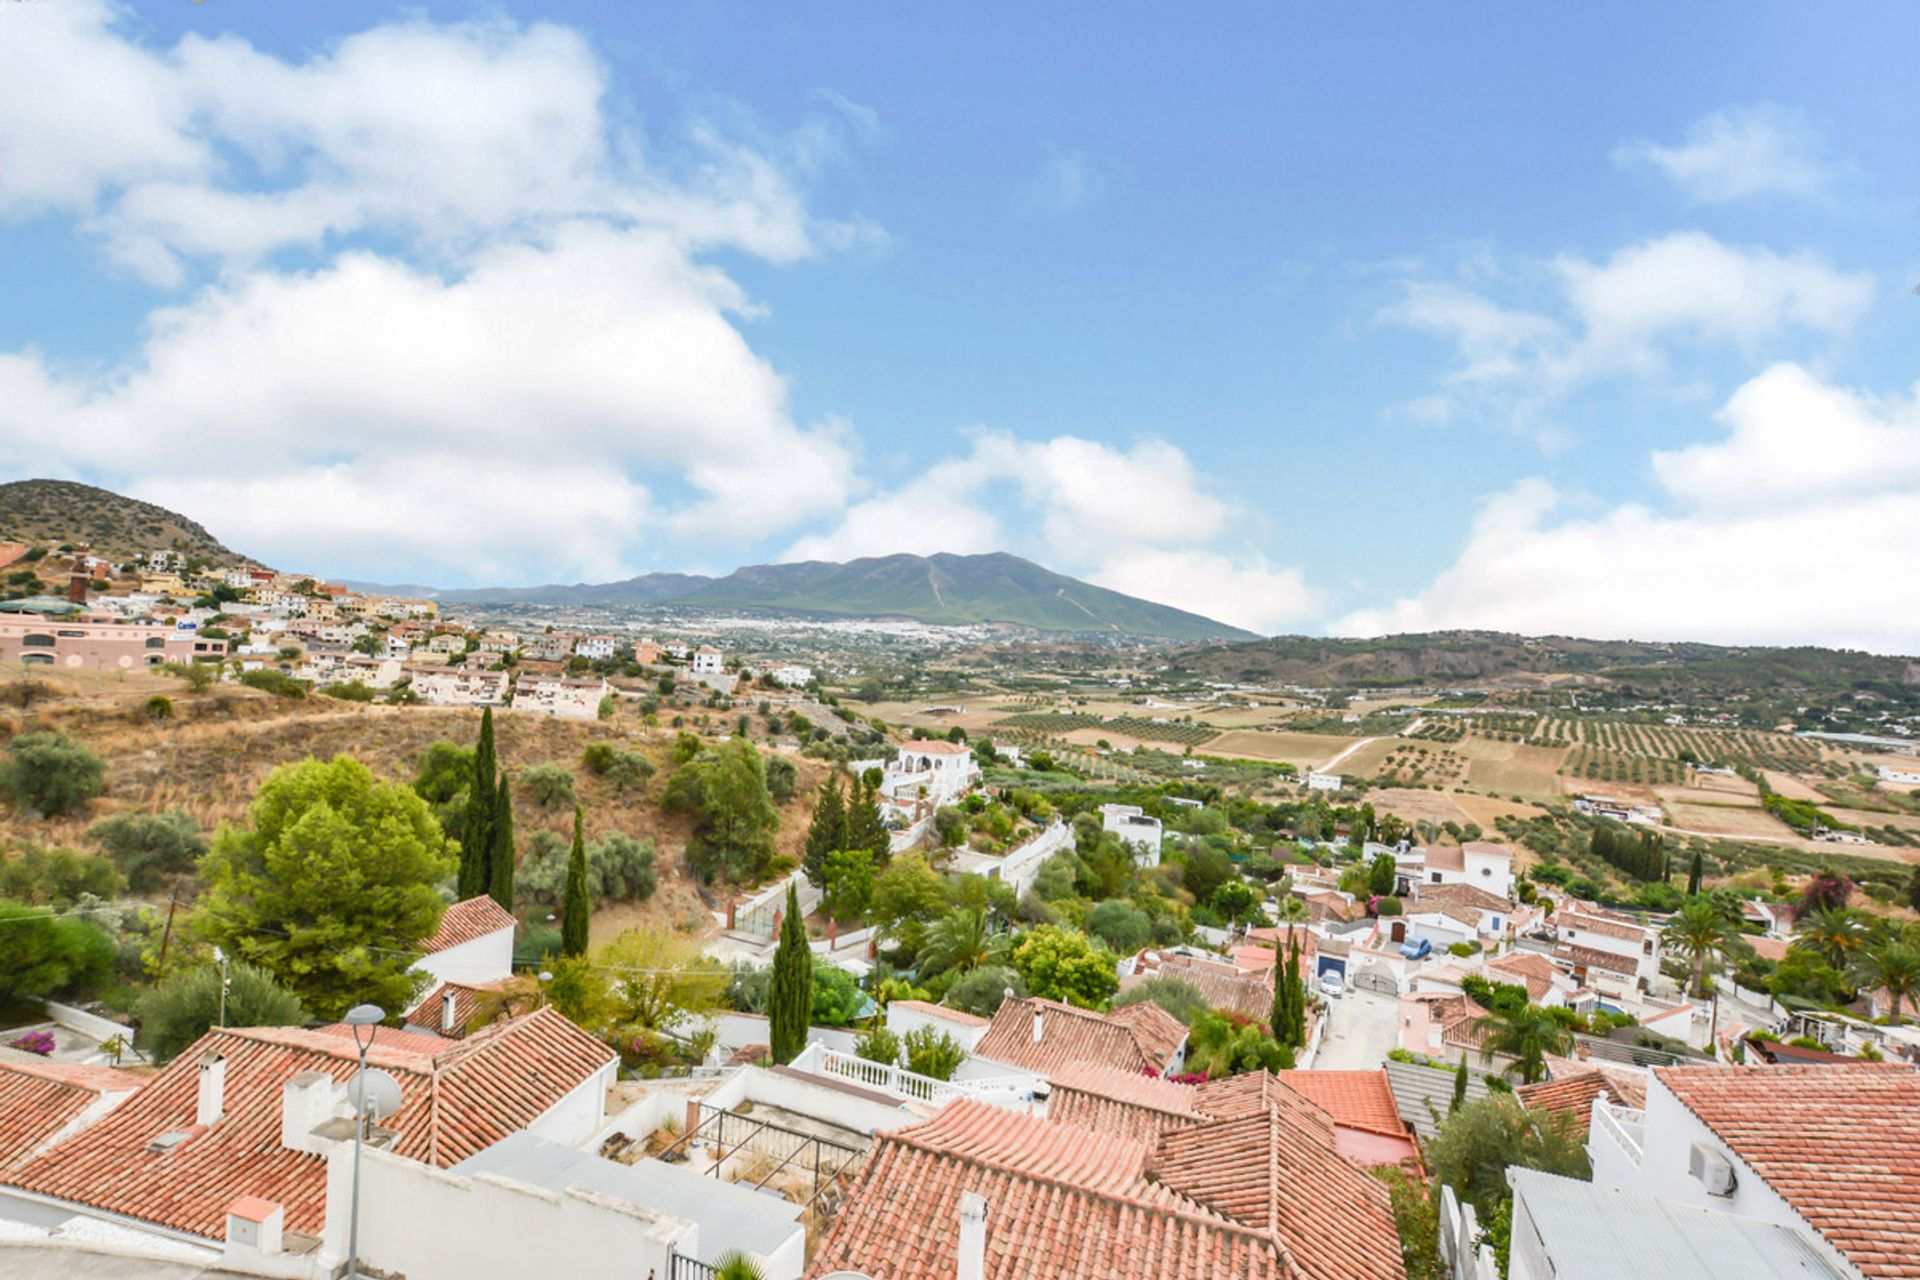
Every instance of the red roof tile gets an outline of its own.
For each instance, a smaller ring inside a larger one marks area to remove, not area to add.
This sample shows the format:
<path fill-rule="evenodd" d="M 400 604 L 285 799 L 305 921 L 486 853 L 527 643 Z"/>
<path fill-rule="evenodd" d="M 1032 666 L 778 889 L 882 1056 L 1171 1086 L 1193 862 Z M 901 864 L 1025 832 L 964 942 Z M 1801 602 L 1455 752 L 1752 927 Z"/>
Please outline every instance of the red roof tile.
<path fill-rule="evenodd" d="M 232 1028 L 211 1031 L 115 1110 L 77 1136 L 2 1176 L 0 1180 L 34 1192 L 211 1238 L 223 1235 L 225 1210 L 239 1195 L 259 1195 L 285 1205 L 288 1230 L 317 1233 L 324 1218 L 325 1160 L 319 1155 L 287 1148 L 281 1142 L 284 1085 L 296 1075 L 317 1070 L 344 1086 L 357 1067 L 352 1040 L 324 1029 Z M 551 1009 L 483 1029 L 450 1048 L 422 1051 L 413 1035 L 386 1030 L 375 1037 L 368 1061 L 397 1075 L 405 1102 L 385 1126 L 396 1132 L 395 1153 L 445 1168 L 531 1124 L 614 1059 L 609 1049 Z M 224 1117 L 208 1129 L 195 1125 L 199 1059 L 209 1052 L 225 1059 Z M 181 1131 L 192 1135 L 163 1151 L 148 1149 L 156 1138 Z"/>
<path fill-rule="evenodd" d="M 1582 930 L 1631 942 L 1642 942 L 1652 931 L 1642 926 L 1613 918 L 1561 909 L 1554 914 L 1553 922 L 1557 928 Z"/>
<path fill-rule="evenodd" d="M 983 1028 L 989 1025 L 989 1019 L 950 1007 L 919 1000 L 904 999 L 889 1002 L 889 1008 L 895 1007 L 920 1013 L 926 1016 L 940 1019 L 956 1025 Z"/>
<path fill-rule="evenodd" d="M 1406 1137 L 1408 1129 L 1401 1117 L 1385 1072 L 1381 1069 L 1337 1070 L 1300 1069 L 1280 1072 L 1281 1080 L 1327 1112 L 1336 1126 L 1359 1129 L 1394 1137 Z"/>
<path fill-rule="evenodd" d="M 464 1037 L 468 1033 L 486 998 L 505 990 L 509 980 L 476 984 L 453 982 L 443 982 L 431 991 L 406 1015 L 405 1022 L 408 1027 L 457 1039 Z M 444 1001 L 449 994 L 455 999 L 451 1029 L 446 1029 Z M 503 1006 L 503 1012 L 516 1015 L 527 1011 L 525 1007 Z"/>
<path fill-rule="evenodd" d="M 1656 1069 L 1653 1075 L 1866 1277 L 1920 1277 L 1920 1070 L 1891 1064 L 1857 1064 L 1840 1066 L 1676 1067 Z"/>
<path fill-rule="evenodd" d="M 1633 959 L 1595 948 L 1561 941 L 1555 948 L 1554 956 L 1574 965 L 1600 969 L 1624 976 L 1631 976 L 1637 974 L 1637 962 Z"/>
<path fill-rule="evenodd" d="M 1330 1140 L 1279 1122 L 1275 1111 L 1182 1130 L 1150 1143 L 969 1101 L 953 1102 L 925 1124 L 880 1135 L 842 1212 L 812 1262 L 811 1277 L 851 1268 L 891 1280 L 950 1280 L 955 1266 L 960 1195 L 971 1190 L 988 1200 L 986 1280 L 1097 1276 L 1105 1280 L 1397 1280 L 1404 1272 L 1383 1186 L 1333 1154 Z M 1247 1151 L 1263 1142 L 1271 1155 L 1255 1171 L 1240 1173 Z M 1194 1189 L 1230 1208 L 1206 1204 Z"/>
<path fill-rule="evenodd" d="M 505 928 L 513 928 L 517 923 L 514 917 L 489 896 L 481 895 L 447 907 L 433 936 L 420 942 L 423 953 L 430 955 L 481 938 Z"/>
<path fill-rule="evenodd" d="M 1515 1094 L 1528 1110 L 1565 1113 L 1575 1117 L 1579 1131 L 1586 1131 L 1590 1121 L 1593 1101 L 1604 1091 L 1614 1104 L 1638 1110 L 1645 1105 L 1645 1082 L 1634 1081 L 1624 1073 L 1610 1073 L 1597 1068 L 1590 1068 L 1564 1077 L 1516 1088 Z"/>
<path fill-rule="evenodd" d="M 142 1078 L 108 1068 L 50 1061 L 35 1055 L 0 1049 L 0 1173 L 14 1168 L 33 1156 L 41 1147 L 109 1093 L 130 1093 L 141 1085 Z"/>
<path fill-rule="evenodd" d="M 1106 1015 L 1047 999 L 1014 997 L 1004 1000 L 974 1049 L 974 1055 L 1045 1074 L 1072 1063 L 1104 1065 L 1136 1072 L 1146 1068 L 1165 1071 L 1186 1035 L 1185 1027 L 1155 1004 L 1133 1005 Z M 1035 1013 L 1040 1017 L 1041 1037 L 1034 1039 Z"/>
<path fill-rule="evenodd" d="M 1509 981 L 1517 978 L 1527 989 L 1530 1001 L 1537 1003 L 1552 990 L 1561 972 L 1547 957 L 1533 952 L 1513 952 L 1488 962 L 1486 968 L 1495 979 Z"/>

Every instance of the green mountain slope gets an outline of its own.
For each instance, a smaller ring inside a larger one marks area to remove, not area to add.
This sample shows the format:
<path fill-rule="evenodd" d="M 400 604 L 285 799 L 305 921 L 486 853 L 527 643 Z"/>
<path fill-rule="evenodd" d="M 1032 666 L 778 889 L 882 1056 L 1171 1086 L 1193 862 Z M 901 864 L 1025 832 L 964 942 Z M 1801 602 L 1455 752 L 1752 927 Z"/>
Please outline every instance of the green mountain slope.
<path fill-rule="evenodd" d="M 1004 553 L 981 555 L 899 555 L 860 559 L 841 564 L 822 562 L 750 566 L 718 579 L 676 574 L 655 574 L 610 584 L 446 591 L 439 596 L 450 603 L 495 603 L 680 605 L 827 616 L 903 618 L 937 624 L 1008 624 L 1052 631 L 1111 634 L 1186 641 L 1250 638 L 1251 634 L 1204 617 L 1088 584 Z"/>

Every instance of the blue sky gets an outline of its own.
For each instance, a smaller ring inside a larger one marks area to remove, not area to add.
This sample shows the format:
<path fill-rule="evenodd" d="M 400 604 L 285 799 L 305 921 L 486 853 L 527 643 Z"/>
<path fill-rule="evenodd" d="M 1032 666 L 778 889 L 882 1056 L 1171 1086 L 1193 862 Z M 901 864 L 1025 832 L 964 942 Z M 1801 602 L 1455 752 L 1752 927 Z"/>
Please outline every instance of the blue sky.
<path fill-rule="evenodd" d="M 1920 314 L 1911 7 L 1692 6 L 1639 19 L 1572 7 L 1216 8 L 1204 24 L 1160 5 L 902 7 L 858 13 L 818 6 L 143 5 L 45 0 L 0 11 L 0 474 L 77 476 L 178 506 L 254 555 L 342 576 L 447 583 L 566 580 L 807 556 L 1008 549 L 1076 574 L 1263 630 L 1359 632 L 1475 626 L 1583 634 L 1920 649 L 1920 589 L 1907 561 L 1920 539 L 1920 431 L 1913 355 Z"/>

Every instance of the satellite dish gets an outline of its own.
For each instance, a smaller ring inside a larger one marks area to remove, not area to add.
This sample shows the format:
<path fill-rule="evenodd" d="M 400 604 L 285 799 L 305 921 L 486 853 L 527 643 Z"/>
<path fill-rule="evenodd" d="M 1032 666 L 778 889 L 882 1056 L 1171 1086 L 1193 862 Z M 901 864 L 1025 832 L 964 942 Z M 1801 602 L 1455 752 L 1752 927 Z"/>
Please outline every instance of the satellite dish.
<path fill-rule="evenodd" d="M 365 1113 L 369 1120 L 379 1121 L 391 1116 L 400 1108 L 403 1098 L 399 1082 L 389 1073 L 376 1067 L 357 1072 L 349 1084 L 349 1098 L 358 1109 L 362 1104 L 363 1092 Z"/>

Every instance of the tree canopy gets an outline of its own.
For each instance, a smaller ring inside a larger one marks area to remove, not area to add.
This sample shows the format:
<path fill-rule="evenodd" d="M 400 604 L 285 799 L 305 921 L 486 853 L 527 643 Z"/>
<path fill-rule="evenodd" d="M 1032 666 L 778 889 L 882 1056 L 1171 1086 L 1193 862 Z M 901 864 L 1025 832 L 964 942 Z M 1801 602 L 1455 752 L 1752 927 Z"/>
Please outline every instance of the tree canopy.
<path fill-rule="evenodd" d="M 409 968 L 438 924 L 444 905 L 435 886 L 455 870 L 449 846 L 426 802 L 410 788 L 379 782 L 360 761 L 341 755 L 326 763 L 311 759 L 277 768 L 260 787 L 250 809 L 250 826 L 223 828 L 201 863 L 207 889 L 194 915 L 200 936 L 225 946 L 231 955 L 267 970 L 318 1018 L 335 1018 L 354 1004 L 370 1002 L 396 1012 L 406 1006 L 419 981 Z"/>

